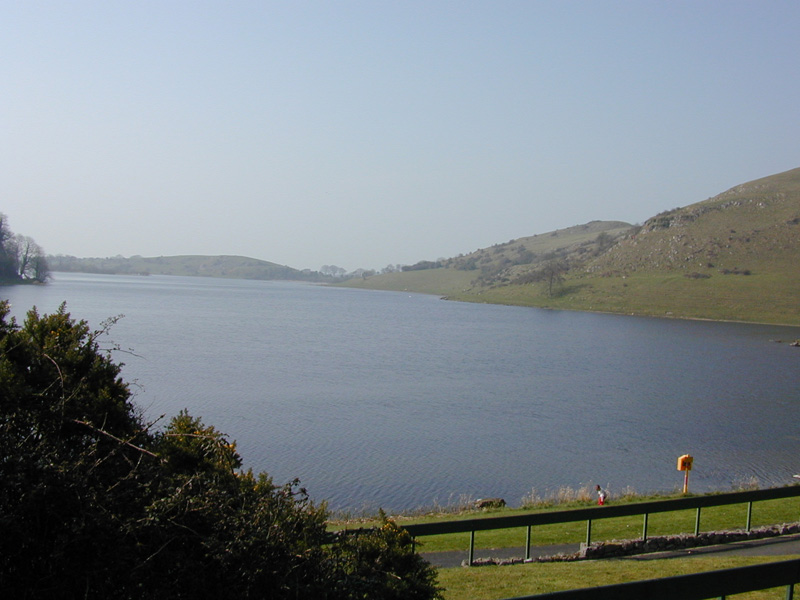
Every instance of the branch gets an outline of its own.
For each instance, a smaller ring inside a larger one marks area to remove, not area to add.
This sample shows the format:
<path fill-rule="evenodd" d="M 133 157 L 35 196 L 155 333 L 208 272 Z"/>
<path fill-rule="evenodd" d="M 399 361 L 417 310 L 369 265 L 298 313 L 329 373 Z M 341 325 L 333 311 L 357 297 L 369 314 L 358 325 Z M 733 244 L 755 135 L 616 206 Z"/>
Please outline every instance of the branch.
<path fill-rule="evenodd" d="M 135 445 L 130 442 L 117 437 L 103 430 L 98 428 L 87 422 L 75 419 L 71 419 L 74 423 L 85 426 L 97 433 L 104 435 L 124 445 L 150 456 L 154 458 L 160 458 L 156 454 L 145 449 Z"/>

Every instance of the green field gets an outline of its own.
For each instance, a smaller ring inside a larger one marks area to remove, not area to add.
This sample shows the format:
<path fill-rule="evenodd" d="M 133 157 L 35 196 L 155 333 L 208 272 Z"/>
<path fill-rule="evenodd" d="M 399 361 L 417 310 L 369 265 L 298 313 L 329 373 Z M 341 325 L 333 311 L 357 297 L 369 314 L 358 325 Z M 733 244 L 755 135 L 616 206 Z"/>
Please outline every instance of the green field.
<path fill-rule="evenodd" d="M 651 579 L 738 567 L 793 558 L 798 556 L 746 557 L 727 557 L 723 556 L 705 556 L 645 561 L 612 559 L 597 561 L 585 561 L 565 563 L 534 563 L 522 565 L 443 569 L 439 570 L 439 583 L 444 589 L 445 600 L 496 600 L 514 597 Z M 777 600 L 786 598 L 786 588 L 778 588 L 735 596 L 738 600 Z"/>

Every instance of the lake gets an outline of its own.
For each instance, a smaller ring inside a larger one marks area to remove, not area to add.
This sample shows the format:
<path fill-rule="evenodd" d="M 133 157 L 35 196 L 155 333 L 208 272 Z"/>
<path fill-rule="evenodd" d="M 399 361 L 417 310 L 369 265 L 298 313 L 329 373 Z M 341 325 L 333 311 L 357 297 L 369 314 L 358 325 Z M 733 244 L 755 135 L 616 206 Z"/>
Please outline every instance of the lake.
<path fill-rule="evenodd" d="M 0 286 L 0 297 L 9 299 L 18 321 L 33 304 L 43 313 L 54 312 L 63 300 L 71 314 L 97 328 L 107 317 L 126 315 L 111 329 L 110 340 L 128 351 L 115 354 L 148 417 L 171 416 L 184 408 L 236 440 L 246 467 L 268 472 L 279 484 L 298 477 L 314 499 L 327 500 L 333 509 L 405 510 L 483 497 L 502 497 L 513 506 L 534 489 L 541 495 L 560 488 L 602 484 L 614 495 L 629 487 L 641 492 L 680 490 L 684 476 L 675 469 L 678 455 L 693 454 L 690 491 L 728 490 L 755 481 L 763 487 L 787 484 L 800 469 L 800 349 L 785 342 L 800 338 L 800 328 L 648 318 L 451 302 L 430 295 L 345 289 L 298 283 L 159 276 L 122 276 L 57 273 L 47 286 Z"/>

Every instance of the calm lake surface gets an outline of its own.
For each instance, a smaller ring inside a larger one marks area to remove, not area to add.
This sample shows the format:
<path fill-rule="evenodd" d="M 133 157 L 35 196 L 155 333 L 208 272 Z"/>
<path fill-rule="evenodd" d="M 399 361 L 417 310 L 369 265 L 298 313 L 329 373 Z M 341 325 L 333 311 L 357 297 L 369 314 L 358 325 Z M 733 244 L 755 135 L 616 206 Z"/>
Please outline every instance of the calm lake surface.
<path fill-rule="evenodd" d="M 297 283 L 158 276 L 138 277 L 56 273 L 48 286 L 0 286 L 0 297 L 11 300 L 13 313 L 20 321 L 33 304 L 43 313 L 54 312 L 63 300 L 74 318 L 87 320 L 94 329 L 110 316 L 125 315 L 111 330 L 110 340 L 136 353 L 115 355 L 147 416 L 172 415 L 185 408 L 235 439 L 247 467 L 268 472 L 279 484 L 298 477 L 314 499 L 327 499 L 332 509 L 408 509 L 455 502 L 461 498 L 502 497 L 513 506 L 534 488 L 541 495 L 561 487 L 601 484 L 613 494 L 629 486 L 639 492 L 679 490 L 684 478 L 676 469 L 677 456 L 689 452 L 695 458 L 690 491 L 727 490 L 756 478 L 762 487 L 789 484 L 800 466 L 800 349 L 774 341 L 800 339 L 800 328 L 656 319 L 450 302 L 428 295 L 331 288 Z"/>

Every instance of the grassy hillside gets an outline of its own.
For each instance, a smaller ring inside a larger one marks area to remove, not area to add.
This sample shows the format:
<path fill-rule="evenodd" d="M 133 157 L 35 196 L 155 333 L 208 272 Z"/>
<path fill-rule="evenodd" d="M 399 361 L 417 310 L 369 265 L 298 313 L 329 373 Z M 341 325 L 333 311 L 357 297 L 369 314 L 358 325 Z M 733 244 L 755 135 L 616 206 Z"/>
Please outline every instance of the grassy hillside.
<path fill-rule="evenodd" d="M 152 274 L 268 280 L 326 280 L 330 279 L 317 273 L 302 271 L 261 260 L 238 256 L 206 256 L 190 255 L 188 256 L 148 257 L 77 258 L 69 256 L 50 256 L 47 261 L 52 271 L 116 274 L 135 274 L 148 275 Z"/>
<path fill-rule="evenodd" d="M 420 275 L 415 271 L 392 274 L 392 278 L 376 277 L 352 284 L 381 289 L 403 289 L 436 293 L 459 300 L 672 317 L 751 321 L 800 325 L 800 270 L 796 264 L 800 256 L 800 169 L 796 169 L 739 185 L 713 198 L 656 215 L 636 229 L 619 222 L 598 222 L 510 242 L 440 262 L 425 275 L 424 286 L 417 287 Z"/>

